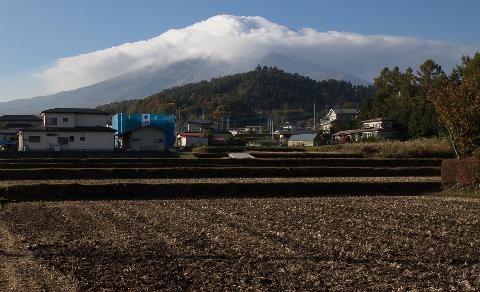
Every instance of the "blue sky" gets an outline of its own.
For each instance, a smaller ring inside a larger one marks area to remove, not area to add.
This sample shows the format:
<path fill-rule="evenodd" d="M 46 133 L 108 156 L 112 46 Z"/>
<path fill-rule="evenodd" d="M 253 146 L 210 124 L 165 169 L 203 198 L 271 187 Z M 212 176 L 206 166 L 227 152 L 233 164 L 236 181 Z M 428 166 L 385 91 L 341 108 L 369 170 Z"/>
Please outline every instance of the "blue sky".
<path fill-rule="evenodd" d="M 0 0 L 0 87 L 25 74 L 29 74 L 48 67 L 58 58 L 73 56 L 130 42 L 151 38 L 171 28 L 181 28 L 219 14 L 248 15 L 257 15 L 294 29 L 309 27 L 321 31 L 335 30 L 353 32 L 367 35 L 376 34 L 410 36 L 478 47 L 480 43 L 479 35 L 480 19 L 477 15 L 480 10 L 480 1 L 469 0 L 459 1 L 434 0 L 414 1 L 407 0 L 397 1 L 377 0 L 295 1 L 267 0 L 211 1 L 110 0 Z M 11 89 L 5 90 L 0 89 L 0 99 L 22 94 Z"/>

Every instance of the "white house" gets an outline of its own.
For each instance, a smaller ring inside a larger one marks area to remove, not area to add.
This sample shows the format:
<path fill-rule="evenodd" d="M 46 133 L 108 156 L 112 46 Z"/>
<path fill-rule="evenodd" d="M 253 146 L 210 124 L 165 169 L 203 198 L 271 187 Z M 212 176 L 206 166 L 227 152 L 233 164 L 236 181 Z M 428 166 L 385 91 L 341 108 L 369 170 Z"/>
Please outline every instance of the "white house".
<path fill-rule="evenodd" d="M 106 126 L 108 113 L 103 112 L 95 109 L 69 108 L 55 108 L 41 112 L 42 125 L 38 127 L 28 128 L 20 130 L 18 149 L 20 151 L 114 151 L 114 136 L 115 130 Z"/>
<path fill-rule="evenodd" d="M 362 128 L 358 129 L 340 131 L 332 135 L 332 138 L 344 142 L 351 142 L 358 141 L 364 138 L 378 138 L 386 140 L 390 140 L 397 139 L 401 137 L 401 132 L 397 129 L 394 128 L 393 120 L 388 118 L 375 118 L 371 119 L 362 121 Z"/>
<path fill-rule="evenodd" d="M 385 118 L 381 118 L 383 117 L 379 118 L 375 118 L 367 120 L 362 121 L 364 130 L 365 129 L 375 128 L 378 129 L 393 129 L 393 119 Z"/>
<path fill-rule="evenodd" d="M 339 108 L 337 109 L 330 109 L 325 118 L 325 119 L 320 122 L 320 126 L 323 131 L 329 133 L 334 125 L 336 125 L 342 128 L 346 127 L 351 121 L 355 119 L 358 114 L 358 109 Z"/>

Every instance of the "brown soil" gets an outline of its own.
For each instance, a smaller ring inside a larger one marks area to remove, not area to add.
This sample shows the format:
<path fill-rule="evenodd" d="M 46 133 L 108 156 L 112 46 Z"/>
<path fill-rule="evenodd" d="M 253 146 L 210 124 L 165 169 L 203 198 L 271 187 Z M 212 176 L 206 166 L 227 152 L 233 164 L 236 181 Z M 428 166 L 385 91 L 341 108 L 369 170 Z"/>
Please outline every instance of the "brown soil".
<path fill-rule="evenodd" d="M 199 290 L 381 290 L 480 290 L 480 200 L 433 197 L 345 197 L 341 198 L 262 199 L 70 202 L 44 202 L 7 204 L 0 211 L 0 290 Z"/>

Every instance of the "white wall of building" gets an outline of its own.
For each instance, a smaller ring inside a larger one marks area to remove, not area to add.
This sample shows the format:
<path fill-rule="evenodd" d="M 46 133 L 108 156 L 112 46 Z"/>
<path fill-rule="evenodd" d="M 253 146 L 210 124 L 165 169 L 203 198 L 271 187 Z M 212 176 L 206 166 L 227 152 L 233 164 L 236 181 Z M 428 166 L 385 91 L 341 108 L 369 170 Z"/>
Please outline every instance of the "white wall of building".
<path fill-rule="evenodd" d="M 101 114 L 76 114 L 75 121 L 75 125 L 78 127 L 89 127 L 102 126 L 102 127 L 106 126 L 107 122 L 107 115 Z"/>
<path fill-rule="evenodd" d="M 151 127 L 142 128 L 134 131 L 130 134 L 129 141 L 129 149 L 136 151 L 164 151 L 166 147 L 165 146 L 165 133 L 162 131 Z"/>
<path fill-rule="evenodd" d="M 55 150 L 64 151 L 95 151 L 99 150 L 104 151 L 114 151 L 114 132 L 89 132 L 67 131 L 60 131 L 56 132 L 50 131 L 31 131 L 25 130 L 20 133 L 19 140 L 19 151 L 51 151 Z M 30 137 L 39 137 L 41 141 L 37 142 L 30 141 Z M 69 141 L 64 145 L 60 145 L 58 138 Z"/>
<path fill-rule="evenodd" d="M 75 114 L 71 113 L 43 113 L 41 117 L 42 117 L 43 121 L 43 126 L 50 127 L 68 128 L 72 128 L 75 127 Z M 56 118 L 57 122 L 57 124 L 55 125 L 51 125 L 47 124 L 47 119 L 54 119 L 52 118 Z"/>
<path fill-rule="evenodd" d="M 65 113 L 43 113 L 42 115 L 43 121 L 43 125 L 47 127 L 71 128 L 76 127 L 89 127 L 102 126 L 102 127 L 106 126 L 107 120 L 107 115 L 101 114 L 87 114 Z M 46 125 L 47 120 L 52 118 L 57 118 L 57 125 Z"/>

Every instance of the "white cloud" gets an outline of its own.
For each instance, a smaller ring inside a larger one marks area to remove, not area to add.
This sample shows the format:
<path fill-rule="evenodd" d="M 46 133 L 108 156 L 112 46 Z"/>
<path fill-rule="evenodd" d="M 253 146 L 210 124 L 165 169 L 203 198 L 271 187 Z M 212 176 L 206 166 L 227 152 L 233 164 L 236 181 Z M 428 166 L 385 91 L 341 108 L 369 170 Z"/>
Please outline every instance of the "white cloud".
<path fill-rule="evenodd" d="M 46 83 L 49 92 L 54 92 L 77 88 L 105 80 L 124 73 L 152 65 L 164 67 L 175 62 L 195 57 L 207 57 L 229 62 L 236 65 L 255 64 L 255 60 L 269 54 L 283 54 L 312 61 L 322 66 L 370 80 L 384 67 L 397 65 L 403 68 L 410 66 L 414 68 L 428 58 L 432 58 L 448 69 L 458 62 L 462 54 L 471 54 L 473 49 L 448 43 L 405 37 L 374 35 L 363 35 L 354 33 L 333 31 L 323 32 L 308 28 L 293 30 L 260 17 L 242 17 L 226 15 L 219 15 L 181 29 L 172 29 L 152 39 L 122 45 L 78 56 L 58 59 L 52 67 L 38 74 L 38 77 Z"/>

